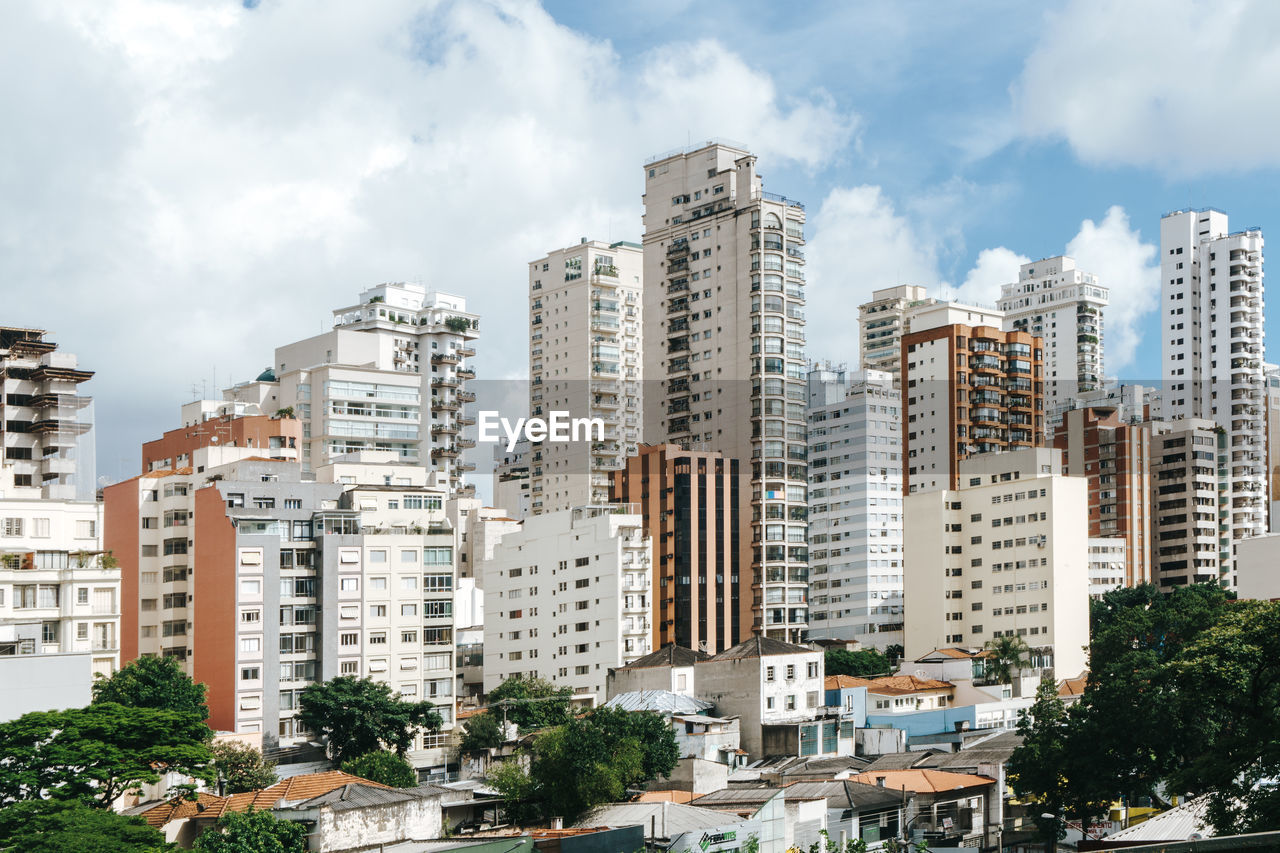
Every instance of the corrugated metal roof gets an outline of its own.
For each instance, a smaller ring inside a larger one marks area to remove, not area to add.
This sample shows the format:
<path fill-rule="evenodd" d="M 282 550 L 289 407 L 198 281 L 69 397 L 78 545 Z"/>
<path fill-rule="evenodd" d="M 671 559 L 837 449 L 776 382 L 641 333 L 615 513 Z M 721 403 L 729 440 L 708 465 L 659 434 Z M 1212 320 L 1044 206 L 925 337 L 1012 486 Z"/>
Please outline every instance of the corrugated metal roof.
<path fill-rule="evenodd" d="M 400 789 L 375 787 L 371 784 L 359 783 L 350 783 L 326 793 L 304 801 L 292 802 L 283 801 L 277 804 L 277 808 L 287 807 L 301 809 L 328 807 L 338 811 L 407 802 L 417 799 L 430 799 L 439 798 L 450 792 L 433 786 L 426 786 Z"/>
<path fill-rule="evenodd" d="M 769 655 L 813 653 L 814 649 L 789 643 L 761 635 L 756 635 L 712 657 L 714 661 L 758 658 Z"/>
<path fill-rule="evenodd" d="M 674 644 L 667 645 L 618 669 L 634 669 L 665 666 L 691 666 L 699 661 L 709 659 L 709 655 L 701 651 L 678 646 Z"/>
<path fill-rule="evenodd" d="M 639 825 L 649 828 L 653 819 L 657 835 L 664 838 L 671 838 L 686 832 L 693 832 L 730 823 L 742 822 L 743 818 L 725 812 L 672 802 L 622 803 L 606 804 L 591 810 L 574 824 L 575 827 L 619 827 Z"/>
<path fill-rule="evenodd" d="M 604 707 L 617 708 L 628 711 L 653 711 L 666 714 L 693 714 L 714 708 L 714 703 L 667 691 L 654 689 L 628 692 L 617 695 L 605 703 Z"/>
<path fill-rule="evenodd" d="M 1213 837 L 1216 833 L 1205 817 L 1208 804 L 1208 796 L 1199 796 L 1141 823 L 1108 835 L 1106 840 L 1163 842 L 1186 841 L 1194 834 L 1204 837 Z"/>

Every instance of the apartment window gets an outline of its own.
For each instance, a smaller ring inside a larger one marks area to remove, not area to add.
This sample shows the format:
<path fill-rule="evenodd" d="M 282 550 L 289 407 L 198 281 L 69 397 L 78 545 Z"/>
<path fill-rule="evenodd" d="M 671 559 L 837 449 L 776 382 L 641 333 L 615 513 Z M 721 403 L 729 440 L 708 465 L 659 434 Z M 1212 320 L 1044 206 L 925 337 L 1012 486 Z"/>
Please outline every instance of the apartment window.
<path fill-rule="evenodd" d="M 77 605 L 87 605 L 89 602 L 89 592 L 88 588 L 82 587 L 77 589 Z"/>
<path fill-rule="evenodd" d="M 76 522 L 76 537 L 84 539 L 93 538 L 96 536 L 96 521 L 92 520 L 80 520 Z"/>
<path fill-rule="evenodd" d="M 241 681 L 255 681 L 260 679 L 260 667 L 241 667 Z"/>
<path fill-rule="evenodd" d="M 355 632 L 344 632 L 340 634 L 340 645 L 344 647 L 354 647 L 359 645 L 359 634 Z"/>
<path fill-rule="evenodd" d="M 401 617 L 413 617 L 417 615 L 417 605 L 412 603 L 401 604 Z"/>
<path fill-rule="evenodd" d="M 261 653 L 261 638 L 257 637 L 245 637 L 240 639 L 240 651 L 243 653 Z"/>
<path fill-rule="evenodd" d="M 385 645 L 387 642 L 387 637 L 386 632 L 372 632 L 369 636 L 368 641 L 370 645 Z"/>
<path fill-rule="evenodd" d="M 42 623 L 42 643 L 47 644 L 54 644 L 59 642 L 58 635 L 59 622 L 54 621 L 47 621 Z"/>
<path fill-rule="evenodd" d="M 23 535 L 24 523 L 24 519 L 20 518 L 9 517 L 4 519 L 3 535 L 7 537 L 19 537 Z"/>
<path fill-rule="evenodd" d="M 340 579 L 340 591 L 347 592 L 359 592 L 359 577 L 346 577 Z"/>
<path fill-rule="evenodd" d="M 253 624 L 261 622 L 261 611 L 256 609 L 242 611 L 240 615 L 240 620 L 242 624 Z"/>
<path fill-rule="evenodd" d="M 792 711 L 796 709 L 796 695 L 786 695 L 786 710 Z"/>
<path fill-rule="evenodd" d="M 775 681 L 775 667 L 771 666 L 766 667 L 765 676 L 765 682 L 771 682 Z"/>
<path fill-rule="evenodd" d="M 810 678 L 814 678 L 818 677 L 819 664 L 816 661 L 807 663 L 807 676 Z"/>
<path fill-rule="evenodd" d="M 50 535 L 50 519 L 46 518 L 33 518 L 31 535 L 36 538 L 48 538 Z"/>
<path fill-rule="evenodd" d="M 418 641 L 418 635 L 416 631 L 403 631 L 401 637 L 401 642 L 407 644 L 412 644 L 416 645 Z"/>
<path fill-rule="evenodd" d="M 359 675 L 359 661 L 342 661 L 340 664 L 340 674 L 345 675 Z"/>

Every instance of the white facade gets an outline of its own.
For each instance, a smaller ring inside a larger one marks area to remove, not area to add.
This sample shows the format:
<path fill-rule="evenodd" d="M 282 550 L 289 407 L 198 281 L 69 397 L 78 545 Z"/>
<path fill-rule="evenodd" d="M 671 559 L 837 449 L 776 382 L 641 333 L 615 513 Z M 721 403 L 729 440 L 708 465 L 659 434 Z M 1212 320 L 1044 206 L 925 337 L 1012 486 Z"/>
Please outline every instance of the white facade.
<path fill-rule="evenodd" d="M 516 443 L 513 450 L 508 451 L 504 442 L 495 443 L 493 451 L 492 502 L 494 506 L 504 508 L 511 517 L 520 521 L 532 514 L 530 463 L 532 453 L 531 444 L 527 438 L 521 437 Z"/>
<path fill-rule="evenodd" d="M 936 300 L 928 299 L 925 286 L 905 285 L 873 291 L 872 300 L 859 306 L 860 348 L 860 366 L 862 370 L 877 370 L 889 373 L 896 379 L 901 371 L 901 338 L 910 330 L 908 313 L 917 306 L 931 304 Z"/>
<path fill-rule="evenodd" d="M 1006 328 L 1026 331 L 1044 340 L 1045 409 L 1051 412 L 1061 401 L 1100 387 L 1104 377 L 1103 354 L 1103 310 L 1109 301 L 1109 290 L 1099 286 L 1096 276 L 1078 269 L 1073 258 L 1059 256 L 1021 265 L 1018 282 L 1003 285 L 998 307 L 1006 313 Z"/>
<path fill-rule="evenodd" d="M 1267 497 L 1263 295 L 1263 234 L 1257 227 L 1229 233 L 1226 213 L 1207 209 L 1172 212 L 1161 219 L 1161 303 L 1163 374 L 1166 386 L 1163 404 L 1166 419 L 1201 418 L 1212 420 L 1226 432 L 1228 457 L 1229 528 L 1231 541 L 1261 535 L 1266 531 Z M 1223 582 L 1232 583 L 1229 571 Z"/>
<path fill-rule="evenodd" d="M 86 691 L 92 674 L 110 675 L 119 668 L 121 576 L 112 558 L 101 550 L 101 504 L 41 498 L 40 487 L 14 487 L 12 467 L 0 467 L 0 655 L 28 655 L 82 653 L 91 657 L 86 670 Z"/>
<path fill-rule="evenodd" d="M 447 516 L 459 539 L 458 550 L 458 578 L 471 580 L 478 590 L 483 590 L 483 577 L 480 568 L 492 555 L 494 548 L 504 535 L 521 529 L 520 521 L 509 516 L 504 508 L 484 506 L 478 498 L 455 498 L 446 503 Z M 460 623 L 461 627 L 483 624 L 483 619 L 480 613 L 480 621 Z"/>
<path fill-rule="evenodd" d="M 1089 581 L 1087 479 L 1062 476 L 1061 452 L 1045 448 L 1029 448 L 1012 452 L 982 454 L 959 463 L 959 488 L 910 494 L 906 497 L 905 652 L 908 660 L 920 657 L 935 649 L 958 645 L 978 647 L 1000 636 L 1021 636 L 1033 650 L 1033 666 L 1075 676 L 1086 667 L 1084 649 L 1089 641 L 1088 603 Z"/>
<path fill-rule="evenodd" d="M 906 332 L 917 332 L 951 325 L 988 326 L 999 329 L 1005 328 L 1005 313 L 997 309 L 947 300 L 928 300 L 923 303 L 909 308 L 906 315 Z"/>
<path fill-rule="evenodd" d="M 334 330 L 275 349 L 274 364 L 256 380 L 223 391 L 229 401 L 254 403 L 268 416 L 283 408 L 291 408 L 303 424 L 302 466 L 308 472 L 348 453 L 372 450 L 394 452 L 402 462 L 421 465 L 447 475 L 452 492 L 468 493 L 460 478 L 475 465 L 461 462 L 460 453 L 476 443 L 458 436 L 464 427 L 474 426 L 474 419 L 462 416 L 463 405 L 474 402 L 475 394 L 464 389 L 465 383 L 476 376 L 468 361 L 476 354 L 472 343 L 478 335 L 478 316 L 467 312 L 465 299 L 407 283 L 381 284 L 361 292 L 359 304 L 334 311 Z"/>
<path fill-rule="evenodd" d="M 567 412 L 570 418 L 600 419 L 604 435 L 573 442 L 542 442 L 532 448 L 530 463 L 530 510 L 535 514 L 559 511 L 582 505 L 608 503 L 611 472 L 621 468 L 625 459 L 636 454 L 640 438 L 642 394 L 642 299 L 643 249 L 637 244 L 620 242 L 611 244 L 583 239 L 582 243 L 554 251 L 529 265 L 530 365 L 530 416 L 546 418 L 554 411 Z"/>
<path fill-rule="evenodd" d="M 754 585 L 753 599 L 741 601 L 743 631 L 758 629 L 773 637 L 798 640 L 808 628 L 807 593 L 805 422 L 805 306 L 804 205 L 764 191 L 754 156 L 741 147 L 714 142 L 653 159 L 645 165 L 644 226 L 644 374 L 647 385 L 643 440 L 648 444 L 673 443 L 692 450 L 718 451 L 752 473 L 739 492 L 739 518 L 751 520 L 752 536 L 742 536 L 742 589 Z"/>
<path fill-rule="evenodd" d="M 808 422 L 810 500 L 809 525 L 811 576 L 809 637 L 853 640 L 878 648 L 902 643 L 902 552 L 903 542 L 901 401 L 891 373 L 871 370 L 851 376 L 841 368 L 824 367 L 810 371 Z"/>
<path fill-rule="evenodd" d="M 650 652 L 652 621 L 650 564 L 652 549 L 639 515 L 627 512 L 624 504 L 582 507 L 528 518 L 520 531 L 505 534 L 483 566 L 486 612 L 484 622 L 484 692 L 489 693 L 503 681 L 514 676 L 535 675 L 572 688 L 578 702 L 601 705 L 606 698 L 606 678 L 610 669 L 625 665 Z"/>
<path fill-rule="evenodd" d="M 1099 598 L 1105 593 L 1126 586 L 1127 565 L 1125 540 L 1121 538 L 1098 537 L 1088 539 L 1088 556 L 1089 594 L 1091 598 Z"/>

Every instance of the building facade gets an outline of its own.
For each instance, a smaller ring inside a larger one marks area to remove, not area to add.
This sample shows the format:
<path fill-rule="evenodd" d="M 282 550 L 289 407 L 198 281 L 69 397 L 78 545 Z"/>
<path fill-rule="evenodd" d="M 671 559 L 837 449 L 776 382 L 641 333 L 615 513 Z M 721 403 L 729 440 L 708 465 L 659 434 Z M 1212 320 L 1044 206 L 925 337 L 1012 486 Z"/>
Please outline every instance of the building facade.
<path fill-rule="evenodd" d="M 1059 451 L 1047 448 L 1025 448 L 1015 452 L 983 454 L 960 462 L 958 488 L 914 493 L 906 496 L 905 653 L 910 660 L 936 649 L 958 645 L 982 647 L 987 641 L 1006 636 L 1021 636 L 1032 650 L 1032 668 L 1074 676 L 1086 668 L 1085 650 L 1089 641 L 1089 561 L 1087 537 L 1087 480 L 1063 475 Z"/>
<path fill-rule="evenodd" d="M 76 355 L 58 351 L 56 343 L 46 340 L 44 330 L 0 326 L 0 443 L 3 447 L 3 465 L 11 467 L 14 487 L 40 489 L 39 497 L 62 500 L 93 501 L 96 488 L 92 398 L 80 394 L 78 386 L 92 378 L 93 372 L 79 368 Z"/>
<path fill-rule="evenodd" d="M 902 643 L 902 610 L 903 544 L 901 396 L 890 373 L 870 370 L 854 375 L 828 365 L 810 370 L 808 420 L 810 500 L 809 531 L 811 569 L 809 638 L 854 640 L 877 649 Z"/>
<path fill-rule="evenodd" d="M 998 327 L 951 324 L 913 331 L 903 338 L 904 415 L 903 436 L 904 493 L 957 488 L 959 463 L 973 455 L 1042 445 L 1044 430 L 1043 345 L 1041 339 L 1022 331 L 1002 332 Z"/>
<path fill-rule="evenodd" d="M 641 431 L 642 377 L 643 250 L 638 244 L 621 242 L 611 244 L 584 240 L 579 244 L 554 251 L 529 265 L 530 369 L 529 416 L 545 418 L 557 410 L 573 418 L 600 419 L 604 434 L 570 442 L 540 442 L 531 448 L 530 508 L 536 514 L 607 502 L 611 475 L 637 450 Z"/>
<path fill-rule="evenodd" d="M 751 526 L 751 535 L 741 537 L 742 565 L 749 568 L 750 594 L 739 597 L 744 629 L 796 641 L 807 631 L 808 558 L 805 535 L 807 509 L 804 412 L 806 369 L 804 346 L 804 207 L 799 203 L 764 191 L 755 156 L 740 147 L 716 142 L 652 159 L 645 165 L 644 226 L 644 374 L 647 379 L 644 442 L 719 452 L 743 466 L 739 513 Z M 765 603 L 778 596 L 784 605 L 771 607 Z"/>
<path fill-rule="evenodd" d="M 909 329 L 909 313 L 912 308 L 932 302 L 927 296 L 926 288 L 918 285 L 904 285 L 874 291 L 870 301 L 859 306 L 860 348 L 860 366 L 862 370 L 875 370 L 887 372 L 897 379 L 901 368 L 901 339 Z"/>
<path fill-rule="evenodd" d="M 604 703 L 607 672 L 651 652 L 652 623 L 652 548 L 641 518 L 632 507 L 607 505 L 582 507 L 528 518 L 520 531 L 504 535 L 483 568 L 486 611 L 484 621 L 484 693 L 489 693 L 509 677 L 542 676 L 559 686 L 572 687 L 576 701 L 590 705 Z"/>
<path fill-rule="evenodd" d="M 302 422 L 302 469 L 309 472 L 349 452 L 391 451 L 404 463 L 421 465 L 446 476 L 453 493 L 468 494 L 461 477 L 475 467 L 459 457 L 476 442 L 459 437 L 461 430 L 476 423 L 462 411 L 476 396 L 464 386 L 476 375 L 471 363 L 479 323 L 477 315 L 467 312 L 464 298 L 405 283 L 389 283 L 365 289 L 357 304 L 335 310 L 332 331 L 275 349 L 274 363 L 254 381 L 225 390 L 226 400 L 257 405 L 261 414 L 291 413 Z"/>
<path fill-rule="evenodd" d="M 688 451 L 669 444 L 641 447 L 638 455 L 628 460 L 623 470 L 614 473 L 611 501 L 638 507 L 653 548 L 652 590 L 653 628 L 651 648 L 657 649 L 672 643 L 712 654 L 735 645 L 743 635 L 742 615 L 739 604 L 742 576 L 738 543 L 741 536 L 738 459 L 726 459 L 719 453 Z"/>
<path fill-rule="evenodd" d="M 1196 417 L 1152 424 L 1151 461 L 1152 502 L 1154 506 L 1153 531 L 1152 577 L 1163 589 L 1192 583 L 1213 582 L 1228 586 L 1232 564 L 1232 528 L 1226 467 L 1227 439 L 1214 422 Z"/>
<path fill-rule="evenodd" d="M 1096 275 L 1077 269 L 1074 258 L 1058 256 L 1021 265 L 1017 282 L 1004 285 L 998 306 L 1006 315 L 1006 328 L 1027 332 L 1042 339 L 1044 352 L 1045 408 L 1051 412 L 1060 401 L 1099 388 L 1104 378 L 1103 310 L 1109 301 L 1109 291 L 1099 285 Z"/>
<path fill-rule="evenodd" d="M 1122 539 L 1126 573 L 1122 585 L 1131 586 L 1151 582 L 1152 517 L 1151 422 L 1125 422 L 1116 408 L 1085 408 L 1067 412 L 1054 437 L 1054 447 L 1063 452 L 1064 471 L 1069 476 L 1087 478 L 1089 485 L 1089 537 Z"/>
<path fill-rule="evenodd" d="M 1227 214 L 1213 209 L 1175 211 L 1161 219 L 1161 299 L 1163 376 L 1165 380 L 1164 417 L 1168 419 L 1203 418 L 1220 425 L 1225 433 L 1229 532 L 1232 542 L 1266 532 L 1267 501 L 1265 408 L 1263 234 L 1256 226 L 1230 233 Z M 1231 583 L 1229 563 L 1223 582 Z"/>

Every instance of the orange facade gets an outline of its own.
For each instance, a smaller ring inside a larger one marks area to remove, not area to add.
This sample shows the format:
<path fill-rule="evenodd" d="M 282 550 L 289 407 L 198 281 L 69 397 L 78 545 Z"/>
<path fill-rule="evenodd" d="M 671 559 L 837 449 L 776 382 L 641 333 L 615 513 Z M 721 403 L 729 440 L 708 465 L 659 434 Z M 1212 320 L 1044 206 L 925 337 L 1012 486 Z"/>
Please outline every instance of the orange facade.
<path fill-rule="evenodd" d="M 293 451 L 286 456 L 295 460 L 302 437 L 301 421 L 291 417 L 279 417 L 253 416 L 212 418 L 203 422 L 166 432 L 161 438 L 144 444 L 142 450 L 142 469 L 144 473 L 159 468 L 179 467 L 187 462 L 196 449 L 213 446 L 262 448 L 264 456 L 273 456 L 271 450 Z"/>

